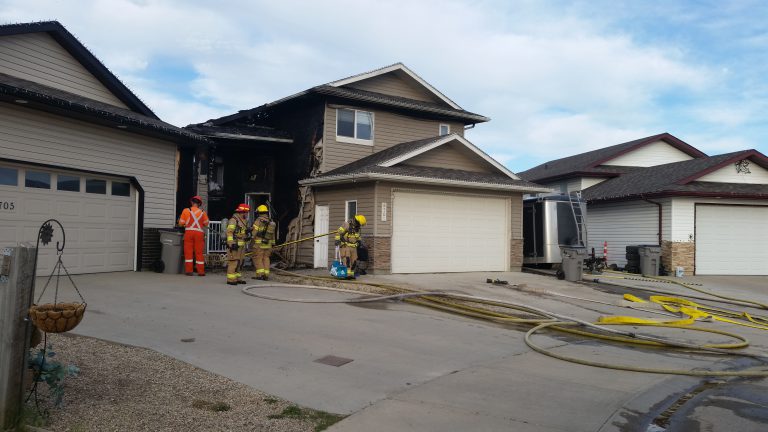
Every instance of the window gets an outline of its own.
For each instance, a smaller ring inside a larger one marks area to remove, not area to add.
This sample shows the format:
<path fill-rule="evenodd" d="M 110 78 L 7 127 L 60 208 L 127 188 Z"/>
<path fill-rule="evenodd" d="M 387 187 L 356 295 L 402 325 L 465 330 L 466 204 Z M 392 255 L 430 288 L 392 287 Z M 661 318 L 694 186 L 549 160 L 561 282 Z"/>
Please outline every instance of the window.
<path fill-rule="evenodd" d="M 339 141 L 348 142 L 366 143 L 366 141 L 372 141 L 373 137 L 373 113 L 371 112 L 348 109 L 337 109 L 337 138 Z"/>
<path fill-rule="evenodd" d="M 80 190 L 80 178 L 76 176 L 65 175 L 60 173 L 57 177 L 57 190 L 79 192 Z"/>
<path fill-rule="evenodd" d="M 18 184 L 18 169 L 0 167 L 0 185 L 17 186 Z"/>
<path fill-rule="evenodd" d="M 356 199 L 351 201 L 346 201 L 345 206 L 345 211 L 346 217 L 345 221 L 350 220 L 357 214 L 357 203 Z"/>
<path fill-rule="evenodd" d="M 111 194 L 114 196 L 130 196 L 130 184 L 125 182 L 112 181 L 111 186 Z"/>
<path fill-rule="evenodd" d="M 439 135 L 441 136 L 450 134 L 450 125 L 446 124 L 440 124 L 439 127 Z"/>
<path fill-rule="evenodd" d="M 37 188 L 50 189 L 51 182 L 49 173 L 33 171 L 27 170 L 25 174 L 25 187 L 32 188 Z"/>
<path fill-rule="evenodd" d="M 86 179 L 86 190 L 85 188 L 86 193 L 101 194 L 106 194 L 106 180 L 94 179 Z"/>

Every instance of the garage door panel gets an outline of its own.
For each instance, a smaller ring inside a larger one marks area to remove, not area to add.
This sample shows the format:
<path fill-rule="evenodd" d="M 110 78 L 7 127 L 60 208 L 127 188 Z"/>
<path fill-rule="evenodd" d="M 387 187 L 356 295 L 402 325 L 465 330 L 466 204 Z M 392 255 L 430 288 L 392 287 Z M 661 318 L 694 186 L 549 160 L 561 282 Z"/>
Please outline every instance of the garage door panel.
<path fill-rule="evenodd" d="M 695 257 L 697 274 L 726 275 L 763 275 L 768 274 L 768 217 L 768 207 L 713 205 L 696 205 L 696 234 Z"/>
<path fill-rule="evenodd" d="M 15 212 L 0 212 L 0 247 L 14 246 L 20 242 L 36 242 L 40 223 L 53 217 L 61 222 L 66 232 L 66 247 L 63 257 L 63 261 L 72 274 L 132 270 L 135 256 L 135 207 L 136 191 L 131 191 L 131 197 L 113 196 L 109 194 L 96 194 L 57 190 L 55 176 L 59 172 L 51 170 L 51 189 L 36 189 L 24 187 L 23 181 L 18 187 L 0 187 L 0 200 L 15 201 Z M 58 226 L 54 224 L 54 243 L 41 247 L 38 268 L 39 274 L 48 276 L 57 259 L 55 252 L 55 242 L 61 239 Z M 19 167 L 22 179 L 24 167 Z M 34 171 L 47 171 L 35 167 Z"/>
<path fill-rule="evenodd" d="M 509 257 L 509 200 L 501 198 L 459 196 L 401 192 L 396 192 L 393 207 L 392 271 L 396 273 L 485 271 L 504 271 L 508 269 Z"/>

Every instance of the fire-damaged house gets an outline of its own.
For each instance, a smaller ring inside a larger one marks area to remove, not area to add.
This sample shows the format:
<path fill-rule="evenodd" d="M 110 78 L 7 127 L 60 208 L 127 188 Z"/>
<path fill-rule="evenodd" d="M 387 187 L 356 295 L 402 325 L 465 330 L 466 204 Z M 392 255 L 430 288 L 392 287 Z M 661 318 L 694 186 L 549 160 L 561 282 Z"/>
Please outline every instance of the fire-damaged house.
<path fill-rule="evenodd" d="M 522 259 L 521 195 L 548 189 L 522 180 L 465 138 L 464 129 L 490 120 L 486 117 L 465 110 L 400 63 L 318 86 L 252 109 L 186 127 L 214 142 L 207 150 L 181 156 L 182 178 L 194 179 L 181 186 L 180 197 L 197 193 L 205 197 L 211 220 L 229 217 L 236 204 L 243 201 L 255 204 L 269 201 L 283 242 L 333 231 L 357 212 L 369 218 L 362 237 L 370 251 L 370 268 L 378 272 L 412 273 L 419 272 L 502 271 L 520 268 Z M 325 268 L 333 258 L 333 238 L 322 237 L 279 252 L 291 264 Z"/>

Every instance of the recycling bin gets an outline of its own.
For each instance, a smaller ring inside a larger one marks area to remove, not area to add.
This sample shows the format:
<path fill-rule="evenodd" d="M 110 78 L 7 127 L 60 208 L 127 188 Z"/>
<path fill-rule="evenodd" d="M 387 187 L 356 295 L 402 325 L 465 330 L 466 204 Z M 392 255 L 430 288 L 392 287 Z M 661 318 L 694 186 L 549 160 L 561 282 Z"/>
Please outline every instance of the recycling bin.
<path fill-rule="evenodd" d="M 656 245 L 642 245 L 638 247 L 640 273 L 644 275 L 655 276 L 659 275 L 661 252 L 661 247 Z"/>
<path fill-rule="evenodd" d="M 175 230 L 160 230 L 160 242 L 162 246 L 161 253 L 161 259 L 164 265 L 163 273 L 170 274 L 181 274 L 183 271 L 183 232 Z"/>
<path fill-rule="evenodd" d="M 560 246 L 562 258 L 561 270 L 565 280 L 572 281 L 579 281 L 582 279 L 583 271 L 583 262 L 588 256 L 586 247 L 570 247 Z"/>

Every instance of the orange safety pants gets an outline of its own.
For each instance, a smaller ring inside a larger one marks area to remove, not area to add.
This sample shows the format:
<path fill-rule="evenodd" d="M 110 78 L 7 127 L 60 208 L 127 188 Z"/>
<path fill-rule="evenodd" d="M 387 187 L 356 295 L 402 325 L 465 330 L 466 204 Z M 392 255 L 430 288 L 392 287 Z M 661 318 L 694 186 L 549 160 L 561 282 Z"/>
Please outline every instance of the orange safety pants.
<path fill-rule="evenodd" d="M 205 274 L 204 249 L 204 233 L 199 231 L 189 231 L 189 230 L 184 233 L 184 247 L 185 269 L 185 273 L 193 273 L 193 263 L 196 264 L 197 273 L 201 275 Z"/>

